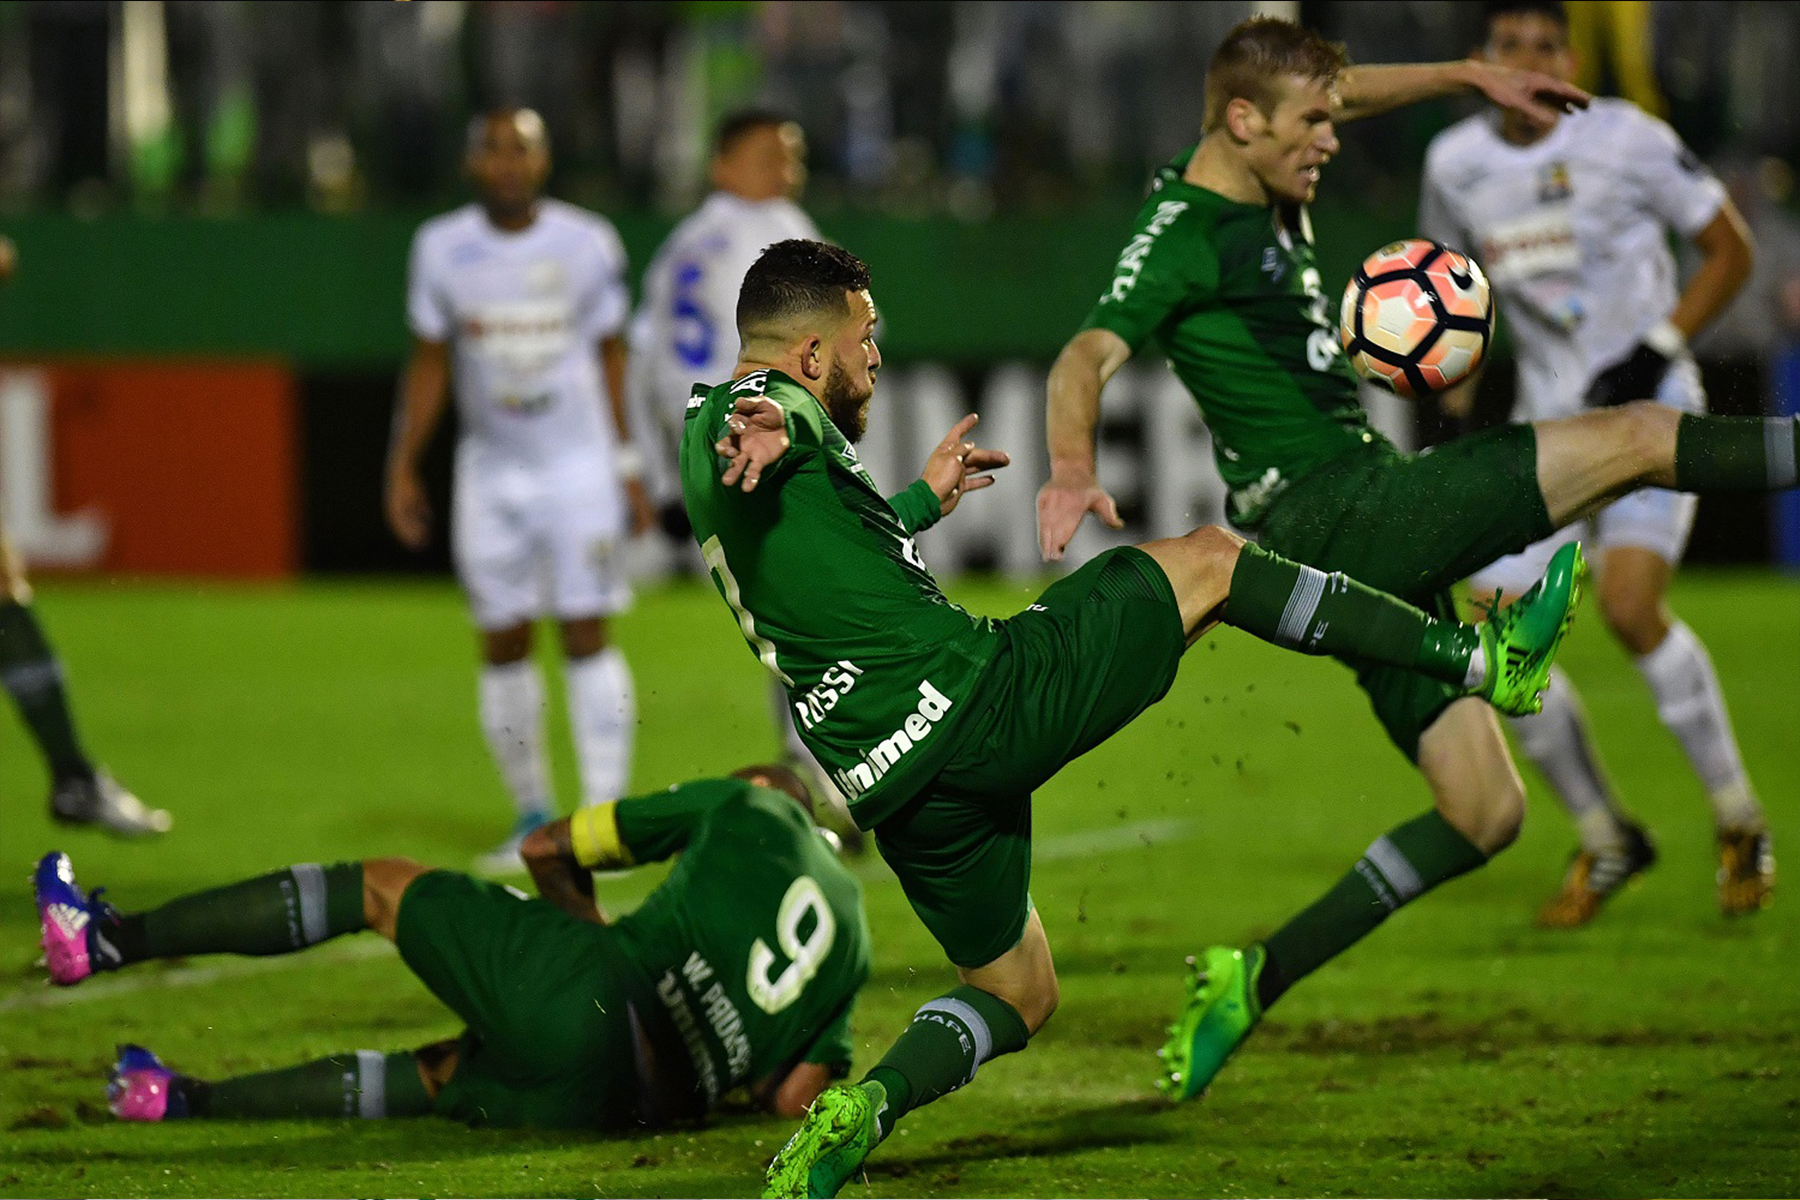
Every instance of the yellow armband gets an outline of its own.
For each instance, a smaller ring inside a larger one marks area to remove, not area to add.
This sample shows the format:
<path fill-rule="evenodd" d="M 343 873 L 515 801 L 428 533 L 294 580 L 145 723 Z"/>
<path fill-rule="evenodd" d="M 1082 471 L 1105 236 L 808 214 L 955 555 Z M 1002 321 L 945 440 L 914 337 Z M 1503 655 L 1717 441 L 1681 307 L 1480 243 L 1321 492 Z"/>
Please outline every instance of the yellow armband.
<path fill-rule="evenodd" d="M 580 808 L 570 819 L 570 834 L 571 846 L 579 865 L 592 869 L 607 869 L 634 865 L 634 860 L 619 834 L 615 801 Z"/>

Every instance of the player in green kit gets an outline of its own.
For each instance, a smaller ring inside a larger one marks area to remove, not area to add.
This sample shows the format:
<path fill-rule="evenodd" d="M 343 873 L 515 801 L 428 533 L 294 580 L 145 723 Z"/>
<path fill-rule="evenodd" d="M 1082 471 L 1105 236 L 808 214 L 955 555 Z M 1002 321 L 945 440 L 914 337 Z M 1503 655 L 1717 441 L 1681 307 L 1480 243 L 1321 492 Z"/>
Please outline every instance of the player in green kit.
<path fill-rule="evenodd" d="M 1476 88 L 1499 106 L 1543 123 L 1586 96 L 1562 80 L 1474 61 L 1428 65 L 1349 67 L 1339 49 L 1290 21 L 1253 17 L 1229 34 L 1209 64 L 1204 140 L 1159 172 L 1111 279 L 1082 329 L 1065 345 L 1048 379 L 1048 437 L 1052 474 L 1037 503 L 1042 551 L 1055 561 L 1088 511 L 1117 526 L 1116 506 L 1095 478 L 1094 435 L 1102 386 L 1131 355 L 1155 340 L 1202 409 L 1229 492 L 1230 517 L 1276 553 L 1386 589 L 1428 609 L 1447 611 L 1447 588 L 1471 572 L 1642 485 L 1696 492 L 1785 488 L 1796 484 L 1796 420 L 1699 416 L 1642 402 L 1462 437 L 1418 456 L 1404 456 L 1368 426 L 1338 340 L 1332 305 L 1315 264 L 1307 213 L 1322 167 L 1338 149 L 1333 125 L 1432 96 Z M 1217 945 L 1204 953 L 1164 1055 L 1164 1089 L 1182 1099 L 1198 1095 L 1264 1012 L 1287 988 L 1371 931 L 1394 909 L 1485 862 L 1515 838 L 1523 815 L 1524 792 L 1491 708 L 1416 670 L 1372 663 L 1366 654 L 1352 664 L 1390 738 L 1418 767 L 1433 792 L 1435 808 L 1379 837 L 1336 886 L 1267 939 L 1244 950 Z"/>
<path fill-rule="evenodd" d="M 144 914 L 123 915 L 76 886 L 66 855 L 51 853 L 39 864 L 37 894 L 50 976 L 61 985 L 148 959 L 209 953 L 280 954 L 368 928 L 389 938 L 412 971 L 468 1025 L 460 1037 L 407 1052 L 357 1051 L 294 1067 L 212 1082 L 173 1072 L 142 1047 L 123 1047 L 108 1090 L 113 1109 L 123 1119 L 444 1116 L 476 1124 L 556 1128 L 652 1126 L 698 1118 L 739 1088 L 769 1111 L 796 1117 L 852 1061 L 847 1022 L 855 995 L 870 973 L 870 943 L 858 884 L 811 821 L 811 798 L 799 777 L 785 767 L 761 766 L 648 795 L 595 805 L 532 832 L 523 851 L 544 899 L 400 858 L 297 867 L 176 900 Z M 591 872 L 678 856 L 674 869 L 637 909 L 609 925 L 595 904 Z"/>
<path fill-rule="evenodd" d="M 745 276 L 736 311 L 742 350 L 731 382 L 694 389 L 679 454 L 684 496 L 705 561 L 753 653 L 785 684 L 803 739 L 845 795 L 960 976 L 961 986 L 927 1003 L 864 1081 L 827 1088 L 769 1170 L 774 1195 L 833 1195 L 902 1114 L 969 1083 L 984 1060 L 1021 1049 L 1057 1006 L 1057 986 L 1046 934 L 1028 896 L 1032 791 L 1163 696 L 1188 645 L 1220 620 L 1291 649 L 1356 656 L 1415 669 L 1509 710 L 1532 708 L 1579 593 L 1581 558 L 1572 545 L 1532 593 L 1479 628 L 1436 619 L 1343 577 L 1290 563 L 1216 527 L 1107 553 L 1047 590 L 1034 605 L 1005 621 L 973 616 L 947 600 L 921 559 L 912 536 L 954 510 L 966 493 L 987 486 L 1008 457 L 967 440 L 976 418 L 964 417 L 933 452 L 920 479 L 888 499 L 855 456 L 880 363 L 868 269 L 845 250 L 797 239 L 772 245 Z"/>

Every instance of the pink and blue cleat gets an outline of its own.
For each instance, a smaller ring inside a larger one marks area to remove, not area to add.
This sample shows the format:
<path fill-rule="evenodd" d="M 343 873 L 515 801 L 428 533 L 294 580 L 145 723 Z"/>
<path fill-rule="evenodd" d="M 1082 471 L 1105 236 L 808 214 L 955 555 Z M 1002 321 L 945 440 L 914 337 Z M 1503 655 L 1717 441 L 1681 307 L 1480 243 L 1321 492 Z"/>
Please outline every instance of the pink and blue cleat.
<path fill-rule="evenodd" d="M 107 1091 L 109 1108 L 118 1119 L 127 1121 L 154 1122 L 188 1116 L 186 1099 L 176 1081 L 178 1077 L 151 1052 L 141 1046 L 126 1044 L 118 1046 L 118 1059 L 109 1076 Z"/>
<path fill-rule="evenodd" d="M 54 850 L 41 858 L 33 877 L 35 897 L 40 919 L 42 944 L 52 982 L 64 986 L 74 985 L 96 971 L 116 966 L 117 954 L 99 935 L 101 924 L 117 921 L 116 909 L 99 899 L 102 888 L 89 895 L 76 884 L 68 855 Z"/>

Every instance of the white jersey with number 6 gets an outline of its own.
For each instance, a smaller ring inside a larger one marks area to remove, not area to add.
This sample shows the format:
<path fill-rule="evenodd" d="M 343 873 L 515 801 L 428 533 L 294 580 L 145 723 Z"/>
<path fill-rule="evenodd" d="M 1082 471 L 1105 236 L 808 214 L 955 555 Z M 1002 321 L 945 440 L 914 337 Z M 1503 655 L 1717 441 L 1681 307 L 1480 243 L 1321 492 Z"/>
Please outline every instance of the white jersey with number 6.
<path fill-rule="evenodd" d="M 675 495 L 679 487 L 673 483 L 673 449 L 692 387 L 697 382 L 713 383 L 730 378 L 740 347 L 735 318 L 738 295 L 746 273 L 767 247 L 785 239 L 820 239 L 819 231 L 798 204 L 783 198 L 754 202 L 723 191 L 715 192 L 675 227 L 653 258 L 644 276 L 641 302 L 631 327 L 635 429 L 655 428 L 666 452 L 654 455 L 657 490 Z"/>

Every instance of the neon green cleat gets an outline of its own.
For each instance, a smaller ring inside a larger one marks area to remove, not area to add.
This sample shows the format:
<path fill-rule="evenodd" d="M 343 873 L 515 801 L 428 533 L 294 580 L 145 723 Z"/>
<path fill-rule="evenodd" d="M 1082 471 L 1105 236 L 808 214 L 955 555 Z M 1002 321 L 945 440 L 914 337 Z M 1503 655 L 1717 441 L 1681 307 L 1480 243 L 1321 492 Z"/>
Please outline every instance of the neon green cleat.
<path fill-rule="evenodd" d="M 1488 700 L 1500 712 L 1514 716 L 1536 713 L 1542 710 L 1542 693 L 1548 685 L 1550 668 L 1581 599 L 1587 567 L 1579 542 L 1569 542 L 1556 551 L 1543 578 L 1512 605 L 1501 609 L 1496 602 L 1478 629 L 1487 665 L 1486 679 L 1472 692 Z"/>
<path fill-rule="evenodd" d="M 880 1083 L 867 1081 L 857 1085 L 837 1084 L 826 1089 L 814 1101 L 802 1126 L 776 1155 L 768 1168 L 763 1197 L 835 1197 L 840 1189 L 858 1170 L 880 1139 L 878 1115 L 886 1105 L 887 1093 Z"/>
<path fill-rule="evenodd" d="M 1265 958 L 1263 947 L 1256 944 L 1246 951 L 1222 945 L 1208 948 L 1199 959 L 1187 958 L 1191 971 L 1187 984 L 1187 998 L 1181 1016 L 1169 1029 L 1170 1038 L 1158 1052 L 1163 1073 L 1156 1086 L 1165 1096 L 1177 1100 L 1192 1100 L 1205 1089 L 1262 1016 L 1255 989 Z"/>

